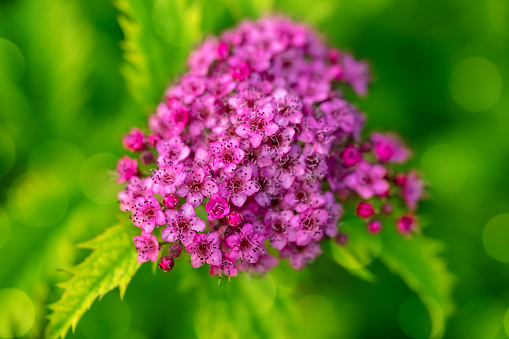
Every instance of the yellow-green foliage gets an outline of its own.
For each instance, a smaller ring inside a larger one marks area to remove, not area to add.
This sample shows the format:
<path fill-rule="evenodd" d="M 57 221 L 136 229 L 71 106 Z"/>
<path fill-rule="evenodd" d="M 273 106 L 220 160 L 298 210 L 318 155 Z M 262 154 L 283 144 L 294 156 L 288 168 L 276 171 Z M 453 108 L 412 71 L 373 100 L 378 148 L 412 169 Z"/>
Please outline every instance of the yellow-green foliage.
<path fill-rule="evenodd" d="M 110 228 L 97 237 L 80 245 L 80 247 L 94 250 L 83 262 L 69 270 L 73 275 L 70 280 L 58 286 L 65 290 L 60 300 L 50 306 L 53 312 L 49 317 L 50 321 L 47 331 L 47 338 L 64 338 L 70 327 L 74 330 L 83 314 L 89 309 L 94 301 L 115 288 L 119 287 L 121 299 L 122 298 L 130 281 L 138 269 L 140 265 L 137 261 L 137 256 L 132 241 L 134 227 L 124 224 L 120 224 Z"/>

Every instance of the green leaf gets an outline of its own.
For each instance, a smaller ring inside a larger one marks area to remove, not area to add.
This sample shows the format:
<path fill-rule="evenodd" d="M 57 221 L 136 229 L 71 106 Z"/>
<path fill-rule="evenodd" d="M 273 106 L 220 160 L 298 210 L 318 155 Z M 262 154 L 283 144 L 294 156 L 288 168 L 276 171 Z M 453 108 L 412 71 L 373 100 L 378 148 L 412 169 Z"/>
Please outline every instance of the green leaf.
<path fill-rule="evenodd" d="M 160 99 L 170 80 L 185 71 L 187 59 L 191 51 L 208 34 L 215 34 L 231 25 L 248 17 L 256 18 L 270 11 L 273 6 L 273 0 L 225 0 L 213 2 L 204 0 L 158 0 L 154 1 L 140 0 L 116 0 L 115 4 L 120 12 L 118 21 L 124 33 L 125 39 L 122 44 L 125 62 L 122 67 L 122 72 L 132 96 L 147 110 L 152 110 Z"/>
<path fill-rule="evenodd" d="M 363 221 L 359 219 L 352 219 L 343 223 L 341 227 L 350 237 L 349 242 L 344 246 L 332 245 L 332 251 L 333 259 L 354 275 L 369 281 L 374 278 L 372 274 L 365 266 L 369 265 L 374 259 L 379 258 L 392 272 L 399 274 L 409 288 L 417 294 L 427 308 L 432 322 L 431 337 L 435 338 L 443 335 L 445 327 L 445 322 L 454 309 L 454 303 L 451 294 L 454 277 L 447 267 L 443 259 L 439 256 L 444 247 L 442 243 L 436 240 L 420 235 L 410 238 L 406 238 L 397 232 L 394 227 L 390 227 L 390 222 L 385 222 L 386 227 L 380 235 L 373 235 L 367 232 Z"/>
<path fill-rule="evenodd" d="M 454 277 L 447 267 L 445 261 L 438 255 L 443 251 L 444 247 L 442 243 L 436 240 L 421 235 L 408 239 L 402 236 L 395 231 L 393 227 L 389 227 L 383 236 L 384 246 L 380 256 L 381 261 L 390 269 L 401 276 L 410 289 L 417 293 L 428 310 L 431 318 L 432 326 L 430 337 L 434 338 L 438 337 L 442 337 L 445 329 L 445 321 L 450 316 L 454 309 L 454 303 L 451 294 Z"/>
<path fill-rule="evenodd" d="M 119 287 L 121 299 L 122 298 L 130 281 L 140 266 L 137 260 L 132 241 L 135 229 L 124 224 L 120 224 L 110 228 L 97 237 L 87 242 L 80 244 L 80 248 L 86 248 L 94 250 L 83 262 L 70 269 L 70 273 L 74 274 L 70 280 L 59 285 L 65 290 L 60 300 L 49 306 L 54 311 L 49 317 L 50 321 L 47 330 L 47 338 L 64 338 L 71 326 L 74 331 L 79 320 L 90 307 L 94 301 L 115 288 Z"/>
<path fill-rule="evenodd" d="M 139 0 L 118 0 L 114 3 L 120 12 L 118 21 L 124 33 L 125 39 L 122 44 L 125 62 L 122 66 L 122 71 L 129 90 L 134 98 L 147 110 L 153 109 L 161 97 L 171 78 L 182 72 L 185 66 L 185 61 L 191 49 L 202 37 L 201 26 L 202 14 L 200 2 L 168 0 L 153 1 Z"/>

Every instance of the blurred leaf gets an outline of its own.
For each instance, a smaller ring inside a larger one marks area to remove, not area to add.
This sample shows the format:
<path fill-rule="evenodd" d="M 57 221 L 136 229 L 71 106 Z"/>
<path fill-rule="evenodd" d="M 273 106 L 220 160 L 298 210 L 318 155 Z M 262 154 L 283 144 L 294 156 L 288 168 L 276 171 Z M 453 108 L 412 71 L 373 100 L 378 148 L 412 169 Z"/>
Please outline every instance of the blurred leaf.
<path fill-rule="evenodd" d="M 383 240 L 385 245 L 381 253 L 380 258 L 385 264 L 389 268 L 394 272 L 400 275 L 410 289 L 417 293 L 427 308 L 431 318 L 432 323 L 431 338 L 442 337 L 445 329 L 445 321 L 451 314 L 454 309 L 454 303 L 451 295 L 454 278 L 452 274 L 448 269 L 443 259 L 439 255 L 443 250 L 444 247 L 442 243 L 436 240 L 422 236 L 416 236 L 411 239 L 406 239 L 395 231 L 393 227 L 388 227 L 384 232 Z"/>
<path fill-rule="evenodd" d="M 121 69 L 129 90 L 134 98 L 147 110 L 153 109 L 155 105 L 160 99 L 165 87 L 171 78 L 183 69 L 185 59 L 191 48 L 201 37 L 200 31 L 201 13 L 197 4 L 179 1 L 177 6 L 171 6 L 171 0 L 158 1 L 126 0 L 118 0 L 115 4 L 121 13 L 118 21 L 124 33 L 125 39 L 122 44 L 125 62 Z M 194 20 L 188 20 L 187 14 L 191 15 Z M 177 42 L 187 42 L 183 45 Z M 169 44 L 170 40 L 176 44 Z"/>
<path fill-rule="evenodd" d="M 443 248 L 442 243 L 438 241 L 421 235 L 408 239 L 397 232 L 394 227 L 386 227 L 380 235 L 375 236 L 367 232 L 363 226 L 364 221 L 357 219 L 352 219 L 347 221 L 340 227 L 350 235 L 349 243 L 345 246 L 332 245 L 332 252 L 334 259 L 353 274 L 366 280 L 371 280 L 375 277 L 364 267 L 377 257 L 391 270 L 400 275 L 409 288 L 417 293 L 427 308 L 431 318 L 432 324 L 431 338 L 442 337 L 445 327 L 445 321 L 451 314 L 454 308 L 454 304 L 451 295 L 454 278 L 452 274 L 448 269 L 443 259 L 439 255 Z M 389 221 L 384 224 L 389 225 Z"/>
<path fill-rule="evenodd" d="M 365 267 L 358 255 L 364 254 L 365 255 L 370 255 L 366 252 L 360 251 L 356 253 L 350 249 L 345 246 L 339 246 L 335 243 L 331 242 L 332 255 L 335 261 L 349 271 L 353 275 L 364 280 L 372 282 L 376 279 L 375 275 Z"/>
<path fill-rule="evenodd" d="M 54 311 L 49 317 L 50 321 L 47 330 L 47 338 L 55 338 L 64 337 L 71 326 L 74 331 L 79 320 L 82 316 L 91 306 L 94 301 L 115 288 L 119 287 L 121 299 L 124 294 L 127 286 L 139 267 L 132 242 L 133 228 L 122 223 L 106 230 L 103 234 L 87 242 L 81 244 L 80 247 L 95 250 L 81 263 L 68 271 L 75 275 L 68 281 L 59 285 L 65 290 L 60 300 L 49 307 Z"/>

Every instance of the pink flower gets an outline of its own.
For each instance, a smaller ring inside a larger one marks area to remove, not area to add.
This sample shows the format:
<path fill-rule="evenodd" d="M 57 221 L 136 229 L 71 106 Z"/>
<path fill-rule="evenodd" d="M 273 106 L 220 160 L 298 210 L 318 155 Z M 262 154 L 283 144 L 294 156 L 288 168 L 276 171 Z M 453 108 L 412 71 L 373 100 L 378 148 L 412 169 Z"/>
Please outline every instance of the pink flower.
<path fill-rule="evenodd" d="M 154 115 L 149 118 L 149 125 L 152 130 L 158 133 L 165 138 L 170 138 L 175 135 L 181 134 L 188 122 L 188 109 L 180 103 L 180 101 L 170 98 L 167 103 L 162 103 L 157 106 L 157 115 Z"/>
<path fill-rule="evenodd" d="M 189 245 L 193 240 L 196 233 L 204 230 L 206 226 L 204 221 L 197 217 L 195 217 L 195 210 L 190 204 L 186 203 L 181 206 L 180 211 L 178 211 L 171 209 L 166 210 L 165 214 L 168 226 L 161 232 L 161 239 L 170 242 L 176 241 L 177 239 L 181 241 L 184 246 Z"/>
<path fill-rule="evenodd" d="M 206 177 L 204 169 L 200 167 L 197 167 L 192 170 L 189 170 L 183 185 L 181 185 L 177 192 L 178 196 L 186 197 L 187 201 L 191 206 L 196 207 L 202 203 L 204 196 L 209 197 L 213 194 L 218 192 L 218 185 L 211 179 Z"/>
<path fill-rule="evenodd" d="M 344 78 L 352 87 L 357 94 L 361 95 L 365 95 L 367 91 L 367 84 L 371 81 L 371 77 L 368 71 L 368 64 L 365 62 L 356 61 L 350 54 L 346 54 L 343 59 Z"/>
<path fill-rule="evenodd" d="M 334 238 L 338 233 L 338 223 L 343 214 L 343 207 L 338 203 L 335 200 L 334 194 L 330 191 L 326 191 L 324 195 L 326 200 L 326 203 L 323 208 L 328 212 L 328 217 L 326 222 L 323 227 L 325 234 L 329 237 Z"/>
<path fill-rule="evenodd" d="M 406 177 L 405 183 L 402 188 L 402 195 L 408 208 L 412 211 L 416 209 L 418 201 L 421 199 L 424 187 L 424 183 L 417 172 L 411 171 Z"/>
<path fill-rule="evenodd" d="M 284 197 L 284 201 L 289 207 L 294 208 L 296 212 L 303 212 L 309 208 L 319 208 L 323 206 L 326 201 L 324 196 L 319 193 L 314 192 L 313 188 L 308 186 L 302 182 L 297 185 L 293 185 L 291 189 L 288 190 Z"/>
<path fill-rule="evenodd" d="M 389 134 L 374 133 L 371 135 L 371 139 L 374 143 L 374 151 L 375 155 L 379 161 L 384 162 L 390 162 L 401 163 L 405 162 L 409 158 L 411 154 L 407 147 L 401 142 L 399 138 L 393 135 Z"/>
<path fill-rule="evenodd" d="M 347 187 L 356 191 L 362 198 L 367 199 L 371 198 L 376 194 L 384 194 L 389 188 L 389 183 L 384 178 L 386 174 L 386 169 L 380 165 L 371 165 L 367 162 L 362 162 L 357 167 L 353 173 L 345 177 L 345 183 Z"/>
<path fill-rule="evenodd" d="M 127 189 L 123 191 L 119 192 L 118 197 L 120 204 L 120 209 L 123 211 L 129 211 L 135 206 L 135 202 L 136 198 L 140 196 L 144 198 L 150 198 L 153 194 L 153 187 L 152 178 L 148 177 L 142 180 L 136 176 L 132 176 L 129 180 L 127 184 Z"/>
<path fill-rule="evenodd" d="M 266 235 L 272 247 L 278 250 L 282 250 L 286 245 L 288 241 L 288 235 L 290 231 L 290 221 L 294 215 L 291 210 L 287 210 L 280 213 L 273 211 L 268 211 L 265 215 L 264 219 L 264 223 L 266 226 Z"/>
<path fill-rule="evenodd" d="M 256 263 L 260 257 L 260 253 L 263 252 L 261 247 L 265 238 L 262 234 L 255 233 L 253 225 L 247 222 L 242 228 L 239 234 L 232 235 L 226 238 L 227 245 L 231 248 L 230 252 L 224 255 L 228 259 L 234 262 L 238 260 L 245 261 L 249 263 Z"/>
<path fill-rule="evenodd" d="M 213 161 L 213 168 L 218 169 L 224 168 L 225 172 L 232 172 L 242 160 L 244 157 L 244 151 L 239 148 L 239 140 L 236 138 L 229 138 L 210 143 L 209 147 L 214 156 Z"/>
<path fill-rule="evenodd" d="M 354 166 L 358 164 L 363 160 L 361 152 L 357 149 L 356 149 L 354 145 L 350 144 L 341 153 L 341 158 L 346 166 L 350 167 Z"/>
<path fill-rule="evenodd" d="M 135 128 L 133 129 L 132 129 L 130 133 L 123 138 L 122 142 L 125 148 L 126 148 L 132 151 L 137 151 L 141 150 L 145 148 L 145 138 L 143 134 L 139 129 Z"/>
<path fill-rule="evenodd" d="M 266 137 L 270 137 L 277 132 L 279 128 L 277 124 L 271 121 L 274 117 L 273 108 L 271 105 L 267 104 L 262 107 L 256 114 L 249 114 L 247 119 L 246 119 L 245 123 L 241 124 L 235 129 L 235 133 L 242 138 L 247 138 L 250 142 L 252 147 L 257 147 L 261 144 L 262 140 Z"/>
<path fill-rule="evenodd" d="M 221 278 L 222 274 L 223 274 L 229 277 L 233 277 L 237 276 L 237 268 L 235 264 L 229 260 L 223 257 L 221 264 L 217 265 L 211 265 L 210 267 L 209 274 L 212 276 L 220 276 Z"/>
<path fill-rule="evenodd" d="M 297 246 L 306 246 L 312 241 L 317 241 L 321 240 L 324 234 L 324 230 L 323 228 L 328 218 L 328 212 L 323 209 L 309 209 L 302 213 L 294 216 L 293 216 L 289 223 L 296 233 L 294 236 L 291 236 L 291 240 L 295 242 Z"/>
<path fill-rule="evenodd" d="M 154 185 L 154 193 L 158 193 L 164 196 L 165 194 L 176 193 L 177 187 L 181 185 L 186 177 L 186 175 L 183 171 L 183 165 L 179 163 L 175 165 L 170 165 L 157 169 L 153 173 L 152 178 Z"/>
<path fill-rule="evenodd" d="M 207 218 L 209 220 L 216 220 L 222 218 L 230 213 L 230 209 L 226 199 L 221 198 L 218 194 L 213 194 L 210 199 L 206 204 Z"/>
<path fill-rule="evenodd" d="M 317 257 L 322 254 L 322 251 L 319 244 L 315 242 L 311 242 L 305 246 L 299 246 L 295 244 L 288 244 L 280 253 L 281 258 L 289 258 L 289 262 L 292 267 L 297 270 L 304 268 L 304 266 Z"/>
<path fill-rule="evenodd" d="M 138 170 L 137 165 L 137 161 L 128 157 L 129 156 L 125 156 L 117 162 L 117 169 L 119 176 L 119 178 L 117 182 L 120 183 L 127 181 L 137 174 Z"/>
<path fill-rule="evenodd" d="M 222 177 L 223 181 L 219 186 L 219 195 L 224 198 L 230 200 L 232 204 L 238 207 L 242 207 L 247 199 L 248 196 L 250 196 L 259 191 L 259 188 L 255 181 L 251 180 L 252 176 L 252 170 L 250 166 L 241 166 L 236 171 L 229 173 L 223 172 Z"/>
<path fill-rule="evenodd" d="M 175 164 L 184 160 L 189 156 L 190 152 L 190 148 L 185 144 L 180 136 L 171 137 L 173 138 L 158 141 L 156 145 L 156 149 L 159 155 L 157 162 L 160 167 L 164 166 L 168 164 Z"/>
<path fill-rule="evenodd" d="M 142 233 L 142 235 L 133 237 L 133 241 L 135 245 L 136 249 L 138 253 L 138 262 L 141 263 L 145 262 L 149 260 L 153 262 L 157 261 L 159 250 L 159 245 L 156 236 L 151 234 Z"/>
<path fill-rule="evenodd" d="M 206 263 L 210 265 L 217 266 L 222 263 L 222 255 L 220 249 L 219 251 L 220 240 L 217 232 L 213 232 L 207 235 L 203 233 L 199 233 L 194 236 L 194 241 L 186 247 L 187 252 L 191 254 L 191 264 L 193 268 L 197 268 L 201 266 Z"/>
<path fill-rule="evenodd" d="M 250 70 L 248 64 L 241 59 L 233 57 L 229 59 L 229 62 L 232 75 L 235 79 L 239 80 L 243 80 L 249 77 L 250 73 Z"/>
<path fill-rule="evenodd" d="M 166 223 L 166 220 L 164 214 L 160 209 L 160 205 L 156 198 L 150 197 L 146 199 L 142 197 L 137 197 L 135 201 L 135 205 L 132 210 L 133 215 L 132 219 L 135 226 L 141 227 L 146 234 L 151 233 L 156 225 L 162 225 Z"/>

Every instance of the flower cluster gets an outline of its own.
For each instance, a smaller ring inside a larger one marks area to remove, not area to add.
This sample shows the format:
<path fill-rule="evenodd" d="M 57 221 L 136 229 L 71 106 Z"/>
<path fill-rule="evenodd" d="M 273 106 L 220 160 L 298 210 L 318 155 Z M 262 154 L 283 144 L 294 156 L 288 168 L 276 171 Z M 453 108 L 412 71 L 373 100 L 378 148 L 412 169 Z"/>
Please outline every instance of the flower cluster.
<path fill-rule="evenodd" d="M 210 274 L 235 276 L 239 270 L 265 273 L 279 262 L 274 253 L 298 270 L 321 254 L 320 242 L 333 237 L 340 245 L 346 241 L 346 235 L 338 232 L 338 224 L 343 214 L 342 202 L 357 201 L 356 213 L 366 220 L 368 232 L 379 233 L 383 226 L 377 215 L 394 213 L 389 198 L 399 198 L 407 207 L 408 214 L 398 216 L 397 227 L 402 234 L 411 234 L 418 227 L 414 213 L 423 190 L 423 183 L 417 172 L 401 173 L 390 167 L 404 162 L 411 156 L 408 149 L 395 135 L 375 133 L 365 140 L 360 138 L 366 117 L 342 96 L 341 87 L 348 88 L 363 96 L 370 80 L 367 63 L 355 60 L 350 54 L 329 47 L 308 27 L 280 18 L 268 18 L 253 22 L 246 22 L 216 38 L 209 38 L 189 56 L 189 71 L 167 90 L 155 113 L 149 119 L 149 133 L 134 129 L 123 139 L 124 147 L 137 153 L 145 169 L 134 159 L 125 156 L 118 162 L 119 182 L 127 182 L 127 188 L 119 193 L 120 209 L 131 212 L 133 224 L 141 229 L 141 235 L 134 238 L 140 261 L 158 261 L 159 251 L 165 251 L 158 264 L 164 271 L 170 271 L 183 248 L 190 256 L 191 265 L 196 268 L 206 264 L 210 266 Z M 274 249 L 269 255 L 268 246 Z"/>

